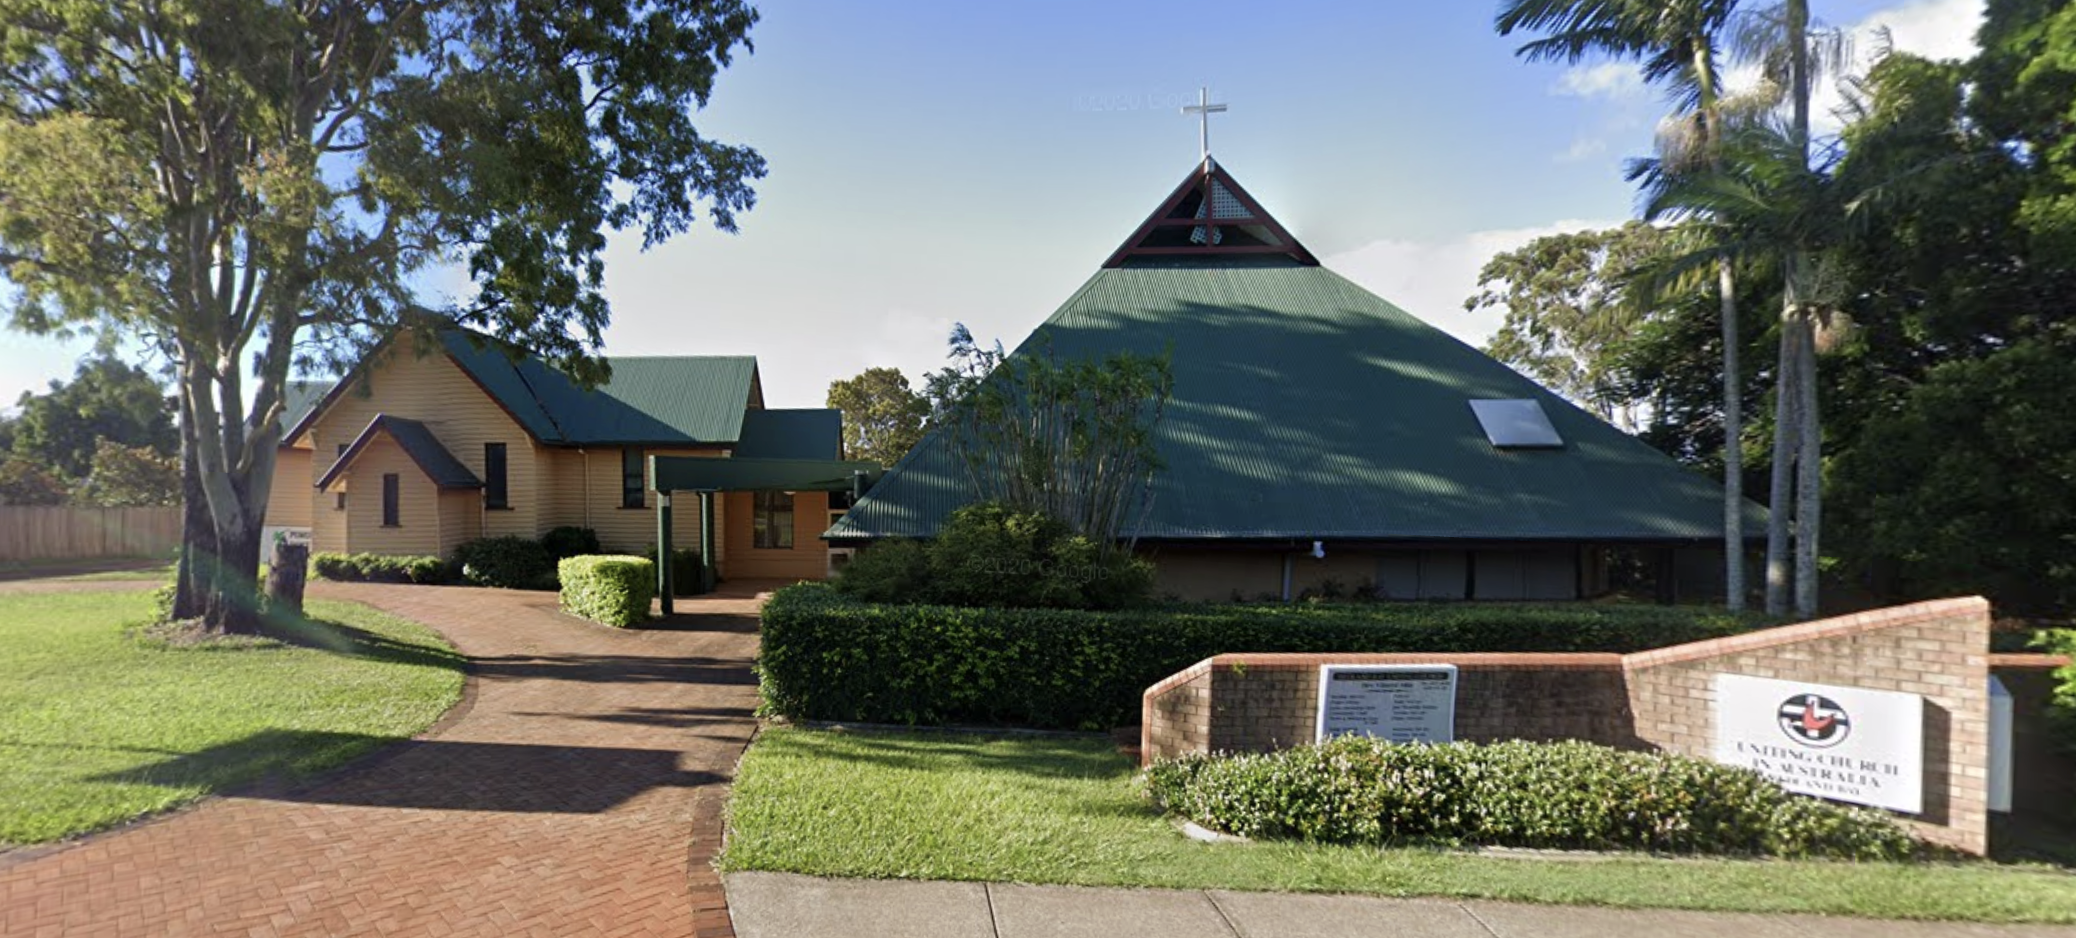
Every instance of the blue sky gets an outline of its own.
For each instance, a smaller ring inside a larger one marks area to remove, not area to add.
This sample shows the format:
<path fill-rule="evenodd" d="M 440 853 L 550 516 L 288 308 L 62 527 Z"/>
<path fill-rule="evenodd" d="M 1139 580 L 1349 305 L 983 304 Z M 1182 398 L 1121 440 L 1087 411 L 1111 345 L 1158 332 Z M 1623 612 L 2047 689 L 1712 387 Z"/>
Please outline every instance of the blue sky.
<path fill-rule="evenodd" d="M 1647 151 L 1661 104 L 1623 65 L 1525 65 L 1491 29 L 1492 3 L 965 2 L 766 2 L 754 52 L 725 72 L 699 125 L 707 135 L 758 147 L 771 166 L 738 236 L 699 230 L 643 253 L 637 236 L 615 237 L 608 259 L 608 293 L 615 311 L 606 349 L 622 354 L 756 354 L 772 406 L 821 406 L 828 382 L 876 365 L 899 365 L 912 377 L 940 365 L 952 322 L 1013 345 L 1063 301 L 1196 162 L 1197 123 L 1176 113 L 1204 85 L 1232 110 L 1212 118 L 1212 153 L 1328 266 L 1467 341 L 1480 341 L 1495 321 L 1460 309 L 1485 258 L 1543 233 L 1614 223 L 1632 213 L 1620 161 Z M 1898 47 L 1938 55 L 1966 54 L 1982 0 L 1816 1 L 1818 16 L 1860 29 L 1889 25 Z M 0 332 L 0 406 L 71 371 L 85 346 Z"/>

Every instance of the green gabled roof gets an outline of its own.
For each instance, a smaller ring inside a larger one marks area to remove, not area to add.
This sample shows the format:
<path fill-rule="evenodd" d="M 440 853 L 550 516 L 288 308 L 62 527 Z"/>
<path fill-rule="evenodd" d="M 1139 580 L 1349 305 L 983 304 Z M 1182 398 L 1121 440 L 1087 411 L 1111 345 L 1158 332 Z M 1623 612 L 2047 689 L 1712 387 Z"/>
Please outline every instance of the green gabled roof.
<path fill-rule="evenodd" d="M 842 458 L 842 435 L 841 412 L 835 409 L 759 409 L 750 409 L 744 414 L 740 438 L 731 454 L 738 458 L 802 460 L 838 460 Z"/>
<path fill-rule="evenodd" d="M 1194 258 L 1155 263 L 1150 258 L 1098 272 L 1019 348 L 1017 355 L 1044 339 L 1059 358 L 1172 351 L 1174 391 L 1156 438 L 1166 469 L 1154 478 L 1151 512 L 1136 533 L 1142 538 L 1192 540 L 1296 540 L 1695 541 L 1721 537 L 1721 490 L 1715 483 L 1565 401 L 1513 370 L 1322 267 L 1258 258 Z M 972 498 L 944 439 L 933 435 L 879 481 L 826 536 L 834 539 L 930 536 L 951 510 Z M 1557 449 L 1497 449 L 1489 442 L 1468 401 L 1523 398 L 1539 401 L 1565 444 Z"/>
<path fill-rule="evenodd" d="M 443 330 L 442 344 L 452 357 L 533 436 L 545 443 L 575 445 L 670 445 L 735 443 L 740 437 L 756 370 L 754 356 L 611 357 L 611 380 L 587 392 L 560 371 L 529 355 L 513 356 L 490 339 L 460 329 Z"/>
<path fill-rule="evenodd" d="M 436 486 L 443 488 L 483 488 L 483 482 L 443 446 L 427 427 L 419 421 L 378 413 L 317 481 L 315 487 L 324 491 L 343 474 L 376 437 L 383 434 L 390 436 Z"/>

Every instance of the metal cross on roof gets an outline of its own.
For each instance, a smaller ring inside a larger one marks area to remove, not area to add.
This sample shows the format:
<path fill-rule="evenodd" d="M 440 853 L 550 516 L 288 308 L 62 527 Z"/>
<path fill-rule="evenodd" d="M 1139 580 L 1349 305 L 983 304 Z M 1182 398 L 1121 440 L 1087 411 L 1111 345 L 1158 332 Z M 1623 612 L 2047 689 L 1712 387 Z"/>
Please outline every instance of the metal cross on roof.
<path fill-rule="evenodd" d="M 1202 159 L 1208 161 L 1210 156 L 1208 142 L 1209 115 L 1213 113 L 1222 113 L 1228 111 L 1228 105 L 1224 103 L 1213 104 L 1209 100 L 1208 87 L 1200 87 L 1200 99 L 1198 105 L 1185 105 L 1180 110 L 1183 115 L 1196 114 L 1200 120 L 1200 146 Z"/>

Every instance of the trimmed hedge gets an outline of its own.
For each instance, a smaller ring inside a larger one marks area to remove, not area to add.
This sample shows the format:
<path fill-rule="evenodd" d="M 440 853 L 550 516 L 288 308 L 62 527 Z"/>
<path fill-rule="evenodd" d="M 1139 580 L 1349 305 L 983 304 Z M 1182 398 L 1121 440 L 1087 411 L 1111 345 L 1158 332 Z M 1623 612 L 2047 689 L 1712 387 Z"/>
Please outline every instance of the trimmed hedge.
<path fill-rule="evenodd" d="M 700 585 L 701 561 L 699 551 L 694 548 L 674 548 L 671 554 L 671 571 L 675 597 L 697 596 Z M 652 541 L 643 556 L 653 563 L 657 558 L 656 546 Z"/>
<path fill-rule="evenodd" d="M 1910 858 L 1920 850 L 1916 840 L 1882 812 L 1840 806 L 1786 792 L 1752 771 L 1685 756 L 1624 751 L 1582 742 L 1421 745 L 1391 743 L 1364 737 L 1344 737 L 1268 754 L 1212 757 L 1198 755 L 1156 763 L 1146 774 L 1147 793 L 1170 811 L 1217 830 L 1254 838 L 1376 845 L 1422 843 L 1883 860 Z"/>
<path fill-rule="evenodd" d="M 343 582 L 434 584 L 448 582 L 451 578 L 449 567 L 441 558 L 434 556 L 396 556 L 368 553 L 349 554 L 333 552 L 324 552 L 311 555 L 313 574 L 324 579 Z"/>
<path fill-rule="evenodd" d="M 559 562 L 558 571 L 561 584 L 559 598 L 563 611 L 610 626 L 625 627 L 647 621 L 654 596 L 656 571 L 653 562 L 640 557 L 612 555 L 590 555 L 567 558 Z"/>
<path fill-rule="evenodd" d="M 1107 611 L 867 604 L 849 598 L 822 584 L 800 584 L 779 590 L 764 607 L 758 667 L 766 713 L 787 718 L 921 724 L 965 723 L 1099 729 L 1136 723 L 1144 688 L 1206 657 L 1229 652 L 1628 652 L 1733 634 L 1770 624 L 1764 618 L 1668 606 L 1569 604 L 1198 605 Z"/>
<path fill-rule="evenodd" d="M 556 561 L 539 541 L 517 536 L 507 535 L 466 541 L 456 547 L 452 558 L 463 580 L 472 585 L 513 589 L 538 590 L 556 590 Z"/>

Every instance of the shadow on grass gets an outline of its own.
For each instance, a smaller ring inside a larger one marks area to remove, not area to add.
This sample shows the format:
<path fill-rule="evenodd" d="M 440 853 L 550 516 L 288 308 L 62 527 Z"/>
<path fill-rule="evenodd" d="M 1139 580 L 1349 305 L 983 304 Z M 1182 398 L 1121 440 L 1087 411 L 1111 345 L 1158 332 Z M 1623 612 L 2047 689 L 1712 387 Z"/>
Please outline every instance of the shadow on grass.
<path fill-rule="evenodd" d="M 290 802 L 376 807 L 533 813 L 600 814 L 653 789 L 698 787 L 725 780 L 715 773 L 681 769 L 679 753 L 660 750 L 397 739 L 363 734 L 275 729 L 199 751 L 96 777 L 95 781 L 205 787 L 207 791 Z M 311 778 L 382 746 L 393 746 L 374 762 L 335 778 Z"/>
<path fill-rule="evenodd" d="M 442 645 L 405 642 L 338 621 L 315 619 L 305 616 L 268 616 L 264 636 L 289 645 L 356 657 L 372 661 L 463 671 L 468 670 L 468 658 Z"/>

